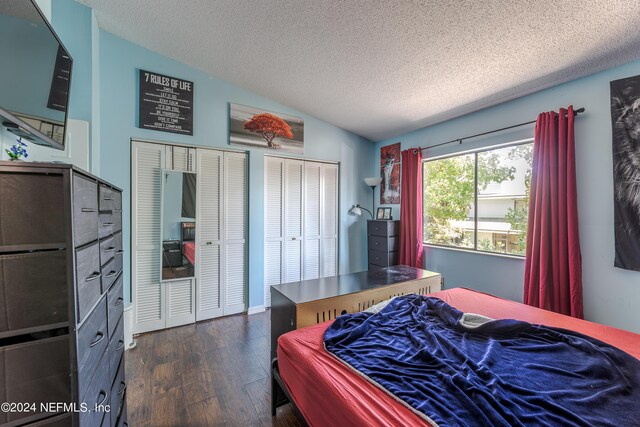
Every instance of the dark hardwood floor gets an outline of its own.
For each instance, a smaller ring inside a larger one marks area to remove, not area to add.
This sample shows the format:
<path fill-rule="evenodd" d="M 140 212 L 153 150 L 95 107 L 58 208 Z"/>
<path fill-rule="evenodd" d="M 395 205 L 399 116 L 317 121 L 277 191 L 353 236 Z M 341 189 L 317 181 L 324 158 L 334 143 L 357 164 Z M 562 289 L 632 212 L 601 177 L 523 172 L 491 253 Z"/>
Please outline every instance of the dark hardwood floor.
<path fill-rule="evenodd" d="M 268 311 L 260 314 L 231 316 L 137 336 L 137 347 L 126 352 L 127 397 L 129 426 L 187 426 L 200 427 L 226 425 L 231 426 L 300 426 L 289 404 L 279 408 L 276 417 L 271 418 L 270 401 L 270 318 Z"/>

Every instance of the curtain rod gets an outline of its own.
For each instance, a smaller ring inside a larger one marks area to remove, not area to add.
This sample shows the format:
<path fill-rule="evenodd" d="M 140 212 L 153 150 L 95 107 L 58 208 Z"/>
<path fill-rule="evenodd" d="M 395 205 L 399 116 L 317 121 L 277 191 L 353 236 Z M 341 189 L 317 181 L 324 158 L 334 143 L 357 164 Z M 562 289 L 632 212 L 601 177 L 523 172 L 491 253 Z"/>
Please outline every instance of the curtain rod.
<path fill-rule="evenodd" d="M 481 133 L 476 134 L 461 138 L 457 138 L 453 140 L 448 141 L 425 147 L 418 147 L 417 150 L 423 151 L 429 149 L 437 147 L 456 142 L 462 143 L 465 140 L 474 138 L 502 131 L 535 123 L 538 121 L 536 120 L 526 122 L 505 127 Z M 585 108 L 583 107 L 578 109 L 574 110 L 574 116 L 585 112 Z"/>

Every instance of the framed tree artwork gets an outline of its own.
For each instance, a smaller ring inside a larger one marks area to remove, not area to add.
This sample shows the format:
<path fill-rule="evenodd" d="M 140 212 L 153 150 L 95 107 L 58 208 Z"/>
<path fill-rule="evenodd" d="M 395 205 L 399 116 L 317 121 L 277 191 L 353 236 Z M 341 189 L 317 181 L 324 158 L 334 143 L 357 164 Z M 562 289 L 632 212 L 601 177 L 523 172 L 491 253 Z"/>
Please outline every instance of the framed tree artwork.
<path fill-rule="evenodd" d="M 380 204 L 400 204 L 400 165 L 401 161 L 400 152 L 400 148 L 401 144 L 399 142 L 394 144 L 382 147 L 380 154 L 380 171 L 382 180 L 380 190 Z"/>
<path fill-rule="evenodd" d="M 270 112 L 256 108 L 235 104 L 230 104 L 230 120 L 229 124 L 230 136 L 230 144 L 243 146 L 264 148 L 270 150 L 287 152 L 299 154 L 304 154 L 304 123 L 303 119 L 284 114 Z"/>

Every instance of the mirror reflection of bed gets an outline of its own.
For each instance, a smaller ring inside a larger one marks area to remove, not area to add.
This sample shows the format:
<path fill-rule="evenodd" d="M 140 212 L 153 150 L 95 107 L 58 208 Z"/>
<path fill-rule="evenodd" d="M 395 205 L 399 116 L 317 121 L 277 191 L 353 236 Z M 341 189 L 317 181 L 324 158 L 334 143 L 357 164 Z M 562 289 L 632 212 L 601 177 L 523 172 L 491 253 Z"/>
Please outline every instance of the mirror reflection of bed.
<path fill-rule="evenodd" d="M 194 277 L 195 269 L 195 255 L 196 217 L 195 206 L 196 184 L 196 173 L 164 170 L 163 174 L 162 193 L 163 199 L 162 222 L 162 281 Z"/>

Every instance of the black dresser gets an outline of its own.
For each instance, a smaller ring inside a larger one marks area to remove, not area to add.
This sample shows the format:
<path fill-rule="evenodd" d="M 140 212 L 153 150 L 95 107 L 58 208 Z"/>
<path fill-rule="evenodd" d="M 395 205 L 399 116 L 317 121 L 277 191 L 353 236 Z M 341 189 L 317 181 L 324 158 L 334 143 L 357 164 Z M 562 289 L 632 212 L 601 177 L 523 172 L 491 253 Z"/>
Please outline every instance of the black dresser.
<path fill-rule="evenodd" d="M 384 267 L 393 266 L 398 264 L 399 237 L 400 220 L 368 220 L 367 228 L 368 236 L 368 269 L 370 270 Z"/>
<path fill-rule="evenodd" d="M 0 412 L 0 425 L 75 426 L 126 426 L 124 361 L 122 213 L 122 190 L 73 166 L 60 164 L 16 162 L 0 162 L 0 364 L 2 371 L 0 379 L 0 401 L 9 403 L 9 410 Z"/>

